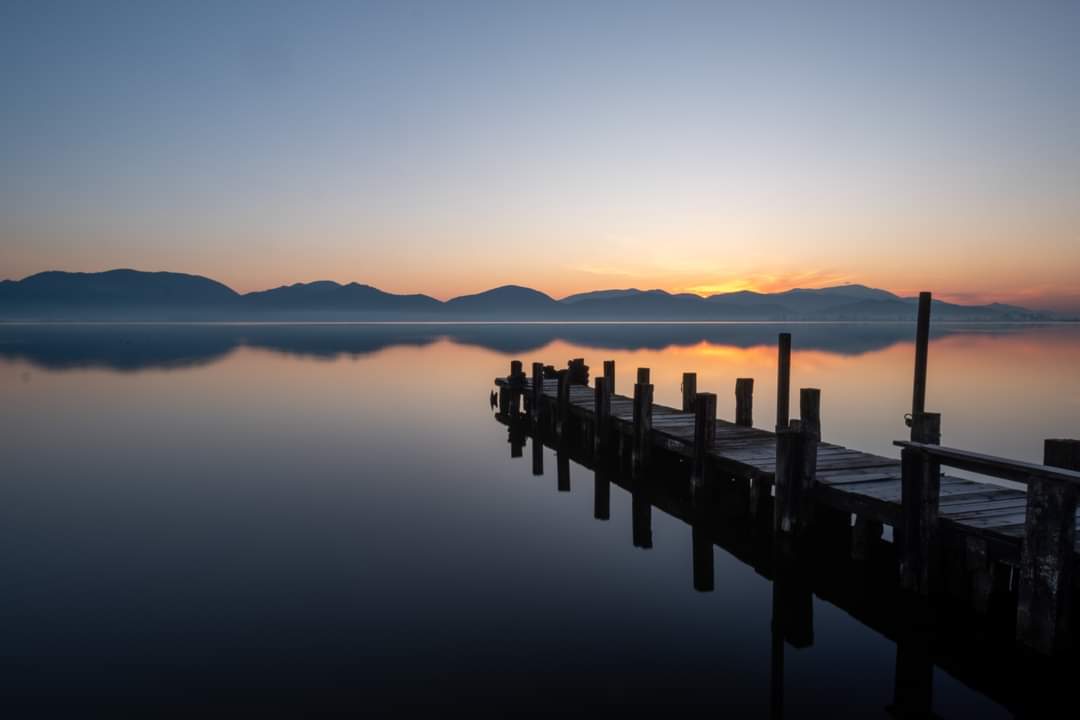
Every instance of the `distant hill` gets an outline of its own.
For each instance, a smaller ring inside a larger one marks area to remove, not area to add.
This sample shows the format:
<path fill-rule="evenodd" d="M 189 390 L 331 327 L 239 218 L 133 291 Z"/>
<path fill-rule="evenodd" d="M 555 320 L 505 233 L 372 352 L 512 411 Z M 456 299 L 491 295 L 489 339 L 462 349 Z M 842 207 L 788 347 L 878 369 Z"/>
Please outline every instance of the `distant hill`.
<path fill-rule="evenodd" d="M 442 314 L 448 317 L 465 319 L 502 318 L 509 319 L 561 319 L 569 316 L 567 308 L 542 292 L 516 285 L 506 285 L 476 294 L 456 297 L 446 302 L 442 309 Z"/>
<path fill-rule="evenodd" d="M 0 320 L 89 321 L 397 320 L 668 321 L 913 321 L 917 300 L 861 285 L 846 285 L 817 289 L 795 289 L 776 293 L 738 292 L 719 294 L 705 298 L 691 294 L 674 294 L 661 290 L 618 289 L 581 293 L 558 300 L 531 288 L 509 285 L 443 302 L 423 294 L 397 295 L 368 285 L 325 281 L 295 284 L 242 295 L 210 278 L 179 273 L 115 270 L 99 273 L 43 272 L 18 281 L 0 281 Z M 934 301 L 934 319 L 987 322 L 1056 320 L 1059 316 L 1005 304 L 965 305 Z"/>

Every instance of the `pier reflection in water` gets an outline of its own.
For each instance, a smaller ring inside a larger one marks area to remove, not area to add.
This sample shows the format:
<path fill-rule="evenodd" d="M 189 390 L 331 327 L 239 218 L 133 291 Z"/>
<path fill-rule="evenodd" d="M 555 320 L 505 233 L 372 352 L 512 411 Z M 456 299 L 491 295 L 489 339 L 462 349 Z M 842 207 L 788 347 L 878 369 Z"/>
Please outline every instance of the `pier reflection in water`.
<path fill-rule="evenodd" d="M 742 487 L 722 488 L 712 503 L 719 512 L 703 516 L 662 477 L 631 478 L 626 466 L 594 466 L 576 443 L 537 442 L 527 427 L 517 427 L 508 453 L 485 401 L 492 380 L 514 359 L 615 358 L 621 392 L 632 386 L 634 367 L 651 366 L 657 402 L 678 405 L 681 373 L 696 369 L 698 390 L 717 392 L 720 417 L 734 417 L 733 379 L 755 376 L 755 425 L 772 425 L 776 333 L 793 332 L 793 387 L 820 387 L 828 440 L 893 456 L 910 398 L 912 326 L 251 326 L 28 326 L 0 325 L 0 454 L 3 480 L 0 617 L 0 687 L 11 715 L 66 717 L 175 708 L 195 714 L 208 708 L 293 715 L 320 709 L 438 714 L 451 706 L 479 715 L 583 712 L 766 716 L 782 697 L 785 716 L 863 717 L 893 706 L 919 707 L 932 678 L 932 709 L 942 717 L 1004 717 L 1026 706 L 1038 680 L 1001 654 L 987 629 L 930 625 L 928 672 L 926 624 L 900 604 L 875 558 L 891 555 L 888 534 L 868 549 L 870 561 L 807 562 L 812 596 L 796 575 L 787 592 L 769 540 L 749 516 L 723 512 L 763 498 Z M 1074 327 L 935 327 L 928 388 L 950 444 L 1041 461 L 1041 438 L 1064 434 L 1080 415 L 1080 335 Z"/>

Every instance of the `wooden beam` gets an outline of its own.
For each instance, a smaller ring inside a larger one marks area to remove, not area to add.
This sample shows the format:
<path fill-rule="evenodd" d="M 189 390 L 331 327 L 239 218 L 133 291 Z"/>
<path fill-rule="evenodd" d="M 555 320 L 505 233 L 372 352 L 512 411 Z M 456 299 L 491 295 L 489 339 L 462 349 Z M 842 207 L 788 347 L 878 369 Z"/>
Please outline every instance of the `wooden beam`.
<path fill-rule="evenodd" d="M 895 441 L 893 445 L 906 449 L 914 449 L 930 455 L 942 465 L 970 471 L 978 474 L 1021 482 L 1027 482 L 1032 478 L 1061 482 L 1080 487 L 1080 472 L 1073 470 L 1053 467 L 982 454 L 959 449 L 905 441 Z"/>

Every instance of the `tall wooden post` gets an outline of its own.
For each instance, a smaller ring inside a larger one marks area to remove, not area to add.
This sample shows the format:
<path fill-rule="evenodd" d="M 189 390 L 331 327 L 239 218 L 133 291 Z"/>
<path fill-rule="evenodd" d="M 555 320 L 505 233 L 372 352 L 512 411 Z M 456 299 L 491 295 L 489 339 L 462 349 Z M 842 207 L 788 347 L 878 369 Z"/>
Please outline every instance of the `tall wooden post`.
<path fill-rule="evenodd" d="M 531 389 L 531 398 L 530 411 L 534 422 L 538 420 L 542 413 L 543 387 L 544 378 L 543 363 L 537 362 L 532 362 Z"/>
<path fill-rule="evenodd" d="M 688 413 L 694 411 L 694 399 L 697 394 L 696 385 L 697 375 L 693 372 L 684 372 L 682 376 L 681 390 L 682 392 L 682 411 Z"/>
<path fill-rule="evenodd" d="M 1017 619 L 1017 639 L 1026 646 L 1047 655 L 1069 649 L 1072 625 L 1073 558 L 1076 530 L 1077 488 L 1065 482 L 1033 478 L 1028 481 L 1025 527 L 1019 572 Z M 1080 471 L 1080 440 L 1047 439 L 1044 445 L 1044 465 Z"/>
<path fill-rule="evenodd" d="M 920 292 L 917 319 L 915 366 L 914 373 L 912 411 L 912 417 L 925 411 L 926 386 L 928 355 L 929 332 L 932 297 L 930 292 Z"/>
<path fill-rule="evenodd" d="M 754 378 L 738 378 L 736 381 L 735 392 L 736 399 L 735 422 L 738 426 L 753 427 L 753 392 Z"/>
<path fill-rule="evenodd" d="M 639 368 L 637 374 L 637 382 L 634 388 L 633 415 L 633 430 L 634 434 L 633 455 L 634 466 L 637 471 L 647 464 L 651 448 L 652 410 L 653 386 L 650 382 L 650 372 L 648 368 Z"/>
<path fill-rule="evenodd" d="M 776 429 L 788 428 L 789 418 L 790 384 L 791 362 L 791 335 L 787 333 L 780 333 L 778 344 L 778 369 Z"/>
<path fill-rule="evenodd" d="M 714 393 L 698 393 L 694 399 L 693 406 L 695 415 L 693 457 L 692 476 L 691 475 L 692 490 L 696 493 L 704 489 L 707 472 L 707 457 L 715 436 L 717 397 Z"/>
<path fill-rule="evenodd" d="M 615 376 L 615 361 L 611 360 L 607 360 L 603 362 L 603 374 L 605 379 L 605 383 L 609 395 L 613 395 L 616 393 Z"/>
<path fill-rule="evenodd" d="M 900 552 L 901 586 L 926 597 L 937 591 L 941 581 L 940 574 L 938 526 L 940 483 L 940 464 L 921 451 L 905 448 L 901 454 L 902 531 Z M 918 437 L 917 442 L 936 444 L 940 438 L 940 414 L 923 412 L 913 418 L 912 435 Z"/>

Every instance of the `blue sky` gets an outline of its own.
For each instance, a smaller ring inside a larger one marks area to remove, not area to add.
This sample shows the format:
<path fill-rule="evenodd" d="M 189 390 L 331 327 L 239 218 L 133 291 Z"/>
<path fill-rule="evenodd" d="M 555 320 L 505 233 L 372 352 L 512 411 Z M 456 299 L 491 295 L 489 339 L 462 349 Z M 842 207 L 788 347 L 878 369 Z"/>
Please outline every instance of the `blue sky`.
<path fill-rule="evenodd" d="M 443 296 L 515 281 L 559 294 L 600 287 L 648 286 L 701 292 L 859 281 L 905 293 L 927 288 L 957 300 L 1001 299 L 1044 307 L 1080 306 L 1080 2 L 877 3 L 237 2 L 6 2 L 0 4 L 0 227 L 0 277 L 20 277 L 43 269 L 98 270 L 121 266 L 205 273 L 243 290 L 325 278 Z"/>

